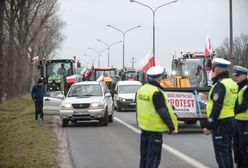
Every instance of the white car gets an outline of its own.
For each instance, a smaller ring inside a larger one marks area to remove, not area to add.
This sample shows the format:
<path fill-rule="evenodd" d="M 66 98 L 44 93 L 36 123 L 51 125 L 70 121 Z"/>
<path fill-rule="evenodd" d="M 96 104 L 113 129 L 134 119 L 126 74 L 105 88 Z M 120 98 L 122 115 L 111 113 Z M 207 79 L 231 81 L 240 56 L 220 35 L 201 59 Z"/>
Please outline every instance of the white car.
<path fill-rule="evenodd" d="M 73 84 L 70 88 L 66 97 L 63 101 L 60 107 L 60 116 L 62 123 L 62 127 L 68 126 L 69 121 L 74 122 L 86 120 L 98 120 L 102 126 L 106 126 L 109 122 L 113 122 L 113 111 L 114 113 L 113 102 L 112 97 L 106 84 L 95 81 L 84 81 L 86 82 L 81 82 Z"/>
<path fill-rule="evenodd" d="M 127 110 L 135 110 L 136 108 L 135 95 L 137 91 L 142 84 L 138 81 L 133 81 L 129 80 L 127 81 L 118 81 L 115 88 L 114 95 L 114 107 L 118 110 L 116 111 Z"/>

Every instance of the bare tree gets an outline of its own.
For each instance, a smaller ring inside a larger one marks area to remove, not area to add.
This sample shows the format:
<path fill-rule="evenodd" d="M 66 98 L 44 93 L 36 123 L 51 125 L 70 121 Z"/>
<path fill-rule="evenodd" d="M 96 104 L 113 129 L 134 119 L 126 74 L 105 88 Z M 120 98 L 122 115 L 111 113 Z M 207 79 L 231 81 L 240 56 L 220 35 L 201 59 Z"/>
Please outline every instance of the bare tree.
<path fill-rule="evenodd" d="M 3 19 L 4 21 L 4 14 L 5 0 L 0 0 L 0 103 L 2 102 L 3 92 L 4 85 L 3 84 L 3 73 L 4 57 L 3 48 L 4 38 L 3 23 L 4 25 Z"/>
<path fill-rule="evenodd" d="M 2 53 L 6 53 L 7 67 L 7 71 L 1 71 L 0 75 L 4 75 L 8 74 L 8 81 L 5 83 L 0 83 L 0 87 L 2 88 L 6 87 L 7 96 L 11 97 L 28 92 L 30 88 L 31 79 L 37 71 L 36 72 L 32 63 L 32 59 L 34 56 L 47 57 L 51 56 L 61 44 L 64 38 L 61 32 L 62 27 L 63 28 L 64 24 L 57 15 L 57 11 L 59 10 L 58 4 L 58 0 L 5 0 L 5 5 L 0 4 L 4 11 L 3 20 L 1 25 L 1 10 L 0 13 L 0 28 L 3 27 L 3 31 L 6 35 L 5 44 L 1 42 L 1 44 L 5 45 L 6 50 L 1 50 L 2 47 L 0 45 L 0 54 L 3 55 Z M 4 62 L 3 58 L 1 55 L 0 64 Z M 0 40 L 3 39 L 1 34 L 0 36 Z M 0 69 L 3 69 L 2 65 Z"/>
<path fill-rule="evenodd" d="M 235 38 L 234 41 L 234 57 L 231 58 L 229 54 L 230 52 L 229 53 L 230 48 L 229 41 L 228 39 L 225 39 L 223 43 L 216 49 L 216 55 L 227 59 L 231 61 L 233 65 L 238 65 L 246 67 L 248 67 L 248 35 L 242 34 L 241 35 Z"/>

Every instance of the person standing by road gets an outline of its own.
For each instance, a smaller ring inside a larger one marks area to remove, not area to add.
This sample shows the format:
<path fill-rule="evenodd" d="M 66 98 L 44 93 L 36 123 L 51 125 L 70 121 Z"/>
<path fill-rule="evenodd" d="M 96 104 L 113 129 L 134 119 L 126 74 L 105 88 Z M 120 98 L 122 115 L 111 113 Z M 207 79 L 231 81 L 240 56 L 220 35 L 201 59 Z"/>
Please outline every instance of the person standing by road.
<path fill-rule="evenodd" d="M 43 121 L 43 98 L 45 93 L 45 89 L 43 85 L 43 79 L 41 78 L 39 78 L 37 82 L 37 85 L 34 85 L 31 91 L 31 93 L 32 99 L 35 104 L 35 120 L 38 120 L 38 115 L 40 115 L 40 117 Z"/>
<path fill-rule="evenodd" d="M 212 137 L 216 160 L 218 164 L 219 168 L 233 168 L 232 147 L 232 139 L 235 129 L 234 109 L 235 103 L 237 98 L 238 88 L 237 84 L 229 77 L 229 74 L 227 69 L 231 62 L 221 58 L 214 58 L 212 63 L 213 71 L 216 75 L 213 79 L 213 85 L 209 93 L 208 98 L 207 109 L 208 121 L 203 131 L 205 135 L 209 135 L 212 130 Z"/>
<path fill-rule="evenodd" d="M 237 128 L 235 132 L 234 139 L 234 147 L 233 145 L 235 163 L 237 164 L 237 168 L 248 168 L 248 82 L 247 77 L 248 69 L 240 66 L 234 66 L 234 71 L 233 75 L 235 80 L 238 85 L 238 98 L 235 105 L 235 117 L 237 125 Z"/>
<path fill-rule="evenodd" d="M 177 119 L 170 104 L 169 103 L 163 89 L 160 85 L 160 81 L 161 81 L 164 70 L 161 66 L 155 66 L 150 68 L 147 72 L 148 79 L 148 83 L 140 87 L 136 94 L 136 103 L 137 119 L 138 125 L 141 129 L 140 152 L 140 168 L 155 168 L 159 167 L 161 156 L 162 145 L 163 141 L 162 136 L 163 132 L 169 132 L 176 135 L 178 126 Z"/>

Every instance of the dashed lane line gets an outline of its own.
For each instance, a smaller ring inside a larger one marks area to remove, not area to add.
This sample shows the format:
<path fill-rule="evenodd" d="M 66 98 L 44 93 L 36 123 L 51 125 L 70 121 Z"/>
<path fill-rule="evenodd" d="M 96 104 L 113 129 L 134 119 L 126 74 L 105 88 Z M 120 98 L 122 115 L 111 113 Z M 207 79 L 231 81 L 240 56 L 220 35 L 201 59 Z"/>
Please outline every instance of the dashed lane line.
<path fill-rule="evenodd" d="M 209 168 L 209 167 L 198 161 L 188 156 L 172 147 L 163 143 L 162 146 L 163 149 L 171 153 L 177 157 L 181 159 L 190 165 L 196 168 Z M 141 132 L 140 130 L 134 127 L 120 119 L 116 117 L 114 117 L 115 120 L 125 126 L 133 131 L 138 134 L 142 133 Z"/>

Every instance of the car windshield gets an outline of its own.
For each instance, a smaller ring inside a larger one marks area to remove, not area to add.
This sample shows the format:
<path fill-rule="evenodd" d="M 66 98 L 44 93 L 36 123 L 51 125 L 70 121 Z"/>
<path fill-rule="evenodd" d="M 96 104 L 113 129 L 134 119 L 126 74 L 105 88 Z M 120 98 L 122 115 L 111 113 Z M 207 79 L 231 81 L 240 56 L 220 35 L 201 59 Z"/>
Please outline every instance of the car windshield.
<path fill-rule="evenodd" d="M 103 95 L 102 92 L 101 86 L 98 84 L 87 84 L 83 85 L 76 85 L 72 86 L 72 87 L 69 92 L 68 95 L 68 97 L 76 97 L 93 96 L 101 96 Z"/>
<path fill-rule="evenodd" d="M 119 92 L 118 90 L 119 94 L 128 93 L 136 93 L 140 86 L 141 85 L 120 85 L 119 88 Z"/>
<path fill-rule="evenodd" d="M 46 64 L 47 68 L 47 72 L 46 70 L 47 76 L 48 77 L 55 74 L 59 74 L 65 76 L 73 75 L 71 73 L 71 63 L 69 62 L 49 62 Z"/>

